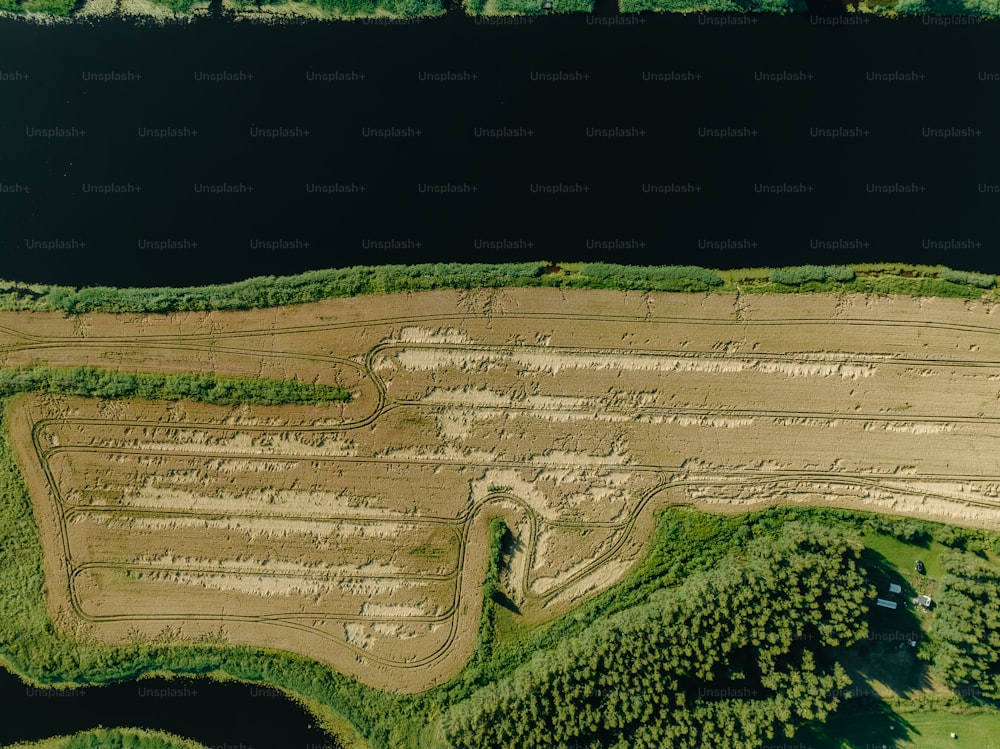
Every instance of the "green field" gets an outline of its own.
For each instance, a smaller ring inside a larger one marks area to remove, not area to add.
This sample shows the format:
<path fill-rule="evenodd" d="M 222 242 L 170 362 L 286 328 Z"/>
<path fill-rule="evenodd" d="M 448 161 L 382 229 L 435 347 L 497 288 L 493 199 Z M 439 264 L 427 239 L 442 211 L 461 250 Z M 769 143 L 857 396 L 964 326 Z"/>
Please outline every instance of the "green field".
<path fill-rule="evenodd" d="M 895 749 L 997 749 L 1000 745 L 1000 713 L 963 713 L 940 711 L 929 711 L 889 715 L 881 713 L 835 716 L 829 720 L 823 731 L 817 731 L 802 741 L 813 742 L 814 749 L 865 749 L 884 746 Z M 955 733 L 958 738 L 951 738 L 951 733 Z"/>

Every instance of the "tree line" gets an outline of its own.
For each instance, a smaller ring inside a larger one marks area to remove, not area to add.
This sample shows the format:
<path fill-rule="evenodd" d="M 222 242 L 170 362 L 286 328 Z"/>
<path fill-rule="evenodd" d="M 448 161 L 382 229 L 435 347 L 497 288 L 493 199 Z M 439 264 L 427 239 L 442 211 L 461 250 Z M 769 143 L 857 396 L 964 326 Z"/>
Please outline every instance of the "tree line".
<path fill-rule="evenodd" d="M 973 556 L 952 551 L 941 554 L 939 559 L 945 573 L 940 582 L 940 589 L 935 598 L 935 615 L 931 625 L 929 655 L 935 670 L 947 685 L 968 696 L 1000 701 L 1000 572 Z"/>

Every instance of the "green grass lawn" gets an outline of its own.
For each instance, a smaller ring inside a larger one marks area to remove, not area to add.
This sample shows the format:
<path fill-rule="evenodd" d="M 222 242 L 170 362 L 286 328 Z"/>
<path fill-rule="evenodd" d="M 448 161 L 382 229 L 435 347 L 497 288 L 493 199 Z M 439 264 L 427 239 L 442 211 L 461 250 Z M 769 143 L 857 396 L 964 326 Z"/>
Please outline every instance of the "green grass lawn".
<path fill-rule="evenodd" d="M 835 716 L 828 721 L 822 735 L 803 736 L 800 743 L 820 749 L 873 749 L 884 746 L 888 749 L 916 748 L 921 749 L 1000 749 L 1000 713 L 959 714 L 942 711 L 920 712 L 922 713 L 853 715 Z M 952 731 L 958 736 L 954 740 L 950 736 Z"/>
<path fill-rule="evenodd" d="M 891 569 L 887 570 L 888 574 L 885 580 L 877 576 L 873 579 L 873 583 L 878 587 L 880 596 L 887 597 L 886 585 L 890 582 L 900 583 L 903 587 L 903 594 L 894 597 L 900 601 L 909 601 L 914 595 L 927 594 L 934 598 L 941 578 L 944 574 L 940 561 L 941 554 L 950 550 L 946 546 L 936 541 L 925 544 L 906 543 L 890 536 L 865 531 L 862 536 L 866 548 L 881 556 Z M 996 556 L 991 553 L 979 558 L 996 567 L 1000 567 Z M 915 571 L 916 560 L 920 560 L 925 564 L 926 574 L 920 574 Z"/>
<path fill-rule="evenodd" d="M 943 573 L 939 560 L 940 554 L 948 548 L 938 542 L 932 542 L 926 547 L 910 544 L 885 535 L 872 533 L 864 533 L 863 539 L 866 546 L 882 555 L 905 578 L 912 583 L 920 578 L 928 579 L 939 579 Z M 918 575 L 915 571 L 915 564 L 918 559 L 922 561 L 926 568 L 926 575 Z"/>

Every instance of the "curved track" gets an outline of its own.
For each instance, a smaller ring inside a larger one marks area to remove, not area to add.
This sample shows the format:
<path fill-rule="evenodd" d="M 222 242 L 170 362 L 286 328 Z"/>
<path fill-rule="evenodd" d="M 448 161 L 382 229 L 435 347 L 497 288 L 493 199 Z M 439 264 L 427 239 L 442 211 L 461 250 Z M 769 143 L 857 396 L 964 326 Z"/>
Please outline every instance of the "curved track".
<path fill-rule="evenodd" d="M 313 382 L 355 376 L 356 403 L 339 415 L 281 417 L 281 409 L 255 409 L 241 422 L 227 409 L 191 406 L 182 421 L 169 421 L 163 404 L 125 404 L 123 415 L 100 416 L 93 401 L 25 397 L 16 416 L 28 439 L 20 454 L 42 519 L 44 543 L 53 606 L 64 605 L 99 636 L 114 638 L 125 624 L 151 636 L 170 623 L 193 637 L 221 623 L 234 641 L 283 647 L 317 657 L 374 685 L 401 691 L 421 690 L 456 673 L 472 651 L 479 618 L 487 520 L 499 514 L 523 531 L 509 586 L 525 615 L 541 622 L 616 581 L 641 554 L 658 507 L 678 503 L 733 512 L 786 501 L 875 509 L 1000 528 L 1000 464 L 989 449 L 1000 429 L 1000 326 L 963 302 L 936 305 L 937 320 L 907 315 L 896 306 L 864 317 L 844 317 L 842 300 L 829 300 L 827 315 L 756 319 L 717 300 L 701 317 L 679 313 L 694 297 L 657 295 L 668 315 L 614 293 L 520 290 L 506 294 L 510 309 L 475 310 L 461 293 L 433 294 L 435 312 L 421 313 L 419 294 L 393 300 L 403 314 L 389 316 L 374 302 L 350 319 L 314 322 L 340 309 L 336 302 L 300 307 L 268 326 L 254 323 L 253 315 L 214 314 L 199 323 L 153 321 L 132 335 L 114 318 L 94 319 L 90 335 L 60 334 L 51 319 L 45 334 L 28 332 L 29 316 L 6 316 L 0 325 L 0 353 L 6 363 L 97 364 L 109 352 L 141 355 L 159 370 L 284 372 Z M 320 544 L 300 568 L 263 565 L 252 553 L 265 543 L 244 532 L 256 523 L 283 525 L 293 542 L 300 527 L 323 539 L 345 527 L 373 529 L 337 543 L 408 559 L 413 569 L 350 569 L 336 544 Z M 380 540 L 394 524 L 450 534 L 418 570 L 417 548 Z M 297 510 L 305 484 L 309 495 L 351 497 L 369 489 L 377 504 Z M 402 586 L 397 598 L 349 612 L 352 590 L 364 585 Z M 215 557 L 195 564 L 198 524 L 228 541 Z M 135 548 L 104 548 L 102 535 L 131 525 Z M 216 594 L 219 604 L 170 608 L 184 596 L 160 598 L 171 586 L 199 601 Z M 284 591 L 282 601 L 249 592 L 247 579 Z M 342 596 L 295 594 L 300 580 L 328 591 L 341 585 Z M 211 462 L 244 465 L 232 480 L 212 474 Z M 247 497 L 256 488 L 273 491 L 272 506 L 255 505 Z M 186 553 L 156 562 L 167 537 Z M 944 385 L 960 387 L 957 405 L 941 401 Z M 421 602 L 405 592 L 410 583 L 433 593 Z M 264 473 L 266 461 L 282 461 L 288 475 Z M 213 576 L 233 586 L 212 594 Z M 136 477 L 148 479 L 148 492 L 130 484 Z M 525 311 L 537 295 L 544 310 Z M 411 496 L 389 496 L 408 484 Z"/>

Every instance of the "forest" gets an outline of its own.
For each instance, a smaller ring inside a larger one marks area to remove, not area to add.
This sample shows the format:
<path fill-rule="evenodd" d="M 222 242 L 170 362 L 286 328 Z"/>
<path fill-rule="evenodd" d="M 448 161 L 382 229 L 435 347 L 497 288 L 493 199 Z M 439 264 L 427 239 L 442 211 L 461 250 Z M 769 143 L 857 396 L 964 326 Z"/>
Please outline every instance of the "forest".
<path fill-rule="evenodd" d="M 937 596 L 938 613 L 934 620 L 932 646 L 927 656 L 949 686 L 962 691 L 980 695 L 991 700 L 1000 700 L 1000 571 L 983 563 L 977 556 L 953 552 L 941 558 L 946 573 L 941 581 L 941 591 Z"/>
<path fill-rule="evenodd" d="M 655 592 L 648 602 L 596 622 L 577 636 L 568 638 L 446 711 L 441 725 L 449 746 L 594 747 L 756 747 L 777 736 L 792 738 L 803 721 L 822 720 L 840 704 L 836 693 L 851 682 L 829 650 L 850 645 L 867 635 L 865 616 L 872 593 L 859 566 L 861 542 L 827 528 L 791 523 L 773 538 L 756 539 L 711 571 L 693 575 L 678 589 Z"/>

